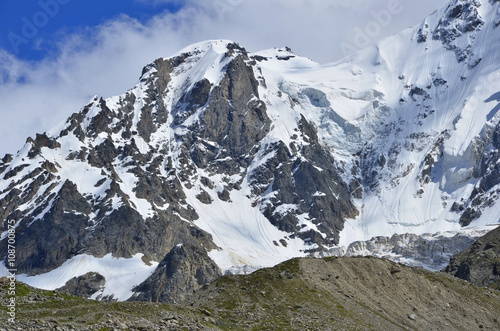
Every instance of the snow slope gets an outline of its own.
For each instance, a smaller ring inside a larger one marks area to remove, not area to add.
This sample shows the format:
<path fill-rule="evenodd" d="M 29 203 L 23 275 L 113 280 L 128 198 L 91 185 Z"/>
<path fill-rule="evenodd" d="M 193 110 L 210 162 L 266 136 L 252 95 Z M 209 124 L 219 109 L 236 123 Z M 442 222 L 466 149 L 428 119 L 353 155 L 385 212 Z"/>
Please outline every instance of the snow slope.
<path fill-rule="evenodd" d="M 315 123 L 325 144 L 331 147 L 334 155 L 346 167 L 346 182 L 351 175 L 356 159 L 351 155 L 361 153 L 361 172 L 377 172 L 376 178 L 370 178 L 374 185 L 370 187 L 365 179 L 365 195 L 356 201 L 361 213 L 355 220 L 348 220 L 341 235 L 341 245 L 346 246 L 353 241 L 366 240 L 374 236 L 390 236 L 395 233 L 413 233 L 418 234 L 460 230 L 459 214 L 450 210 L 454 201 L 467 201 L 479 179 L 473 175 L 482 153 L 486 151 L 486 146 L 478 146 L 480 141 L 487 145 L 493 130 L 500 120 L 497 103 L 500 57 L 497 51 L 500 45 L 497 28 L 499 2 L 480 1 L 458 2 L 453 0 L 449 6 L 435 12 L 420 25 L 402 32 L 335 64 L 321 66 L 304 59 L 296 57 L 284 62 L 278 59 L 282 50 L 270 50 L 256 53 L 269 59 L 260 63 L 267 87 L 266 94 L 281 123 L 294 122 L 284 115 L 283 102 L 274 96 L 280 92 L 299 102 L 294 110 Z M 457 27 L 471 21 L 475 10 L 484 23 L 470 32 L 457 32 L 444 41 L 430 36 L 447 24 Z M 475 227 L 499 222 L 500 205 L 496 200 L 474 223 Z M 428 154 L 434 159 L 430 181 L 422 184 L 422 174 Z M 387 165 L 374 167 L 370 158 L 383 157 Z M 431 32 L 425 41 L 419 41 L 422 29 Z M 462 48 L 468 56 L 459 61 L 457 53 Z M 456 17 L 450 16 L 455 7 L 463 11 Z"/>
<path fill-rule="evenodd" d="M 35 287 L 47 290 L 55 290 L 65 285 L 67 281 L 73 278 L 82 276 L 90 272 L 95 272 L 105 277 L 106 281 L 104 288 L 94 294 L 92 298 L 101 297 L 107 297 L 115 300 L 124 301 L 131 297 L 133 287 L 138 285 L 150 276 L 158 265 L 156 261 L 147 266 L 142 259 L 143 255 L 137 255 L 129 259 L 119 258 L 114 258 L 109 254 L 101 258 L 98 258 L 88 255 L 83 254 L 75 256 L 66 262 L 60 267 L 49 272 L 34 276 L 29 276 L 25 274 L 16 275 L 16 279 L 20 281 Z M 0 270 L 2 276 L 10 275 L 3 264 Z"/>

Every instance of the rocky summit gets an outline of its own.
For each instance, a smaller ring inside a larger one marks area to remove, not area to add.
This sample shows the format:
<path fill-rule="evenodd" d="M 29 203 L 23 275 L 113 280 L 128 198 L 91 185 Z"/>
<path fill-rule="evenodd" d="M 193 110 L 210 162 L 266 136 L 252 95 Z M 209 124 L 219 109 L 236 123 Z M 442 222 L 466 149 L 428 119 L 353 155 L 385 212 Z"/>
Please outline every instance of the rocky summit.
<path fill-rule="evenodd" d="M 422 266 L 443 266 L 455 251 L 444 248 L 445 238 L 436 245 L 418 238 L 454 237 L 461 242 L 448 245 L 462 248 L 471 241 L 460 235 L 499 222 L 500 88 L 499 0 L 454 0 L 413 27 L 336 63 L 322 65 L 294 53 L 287 47 L 251 52 L 233 41 L 213 40 L 192 45 L 169 57 L 160 58 L 145 66 L 136 85 L 121 95 L 105 98 L 96 96 L 60 126 L 29 139 L 15 155 L 5 155 L 0 161 L 0 217 L 3 231 L 0 240 L 0 256 L 7 257 L 9 224 L 16 234 L 16 265 L 19 280 L 42 289 L 63 291 L 105 301 L 128 300 L 179 302 L 224 274 L 245 274 L 296 257 L 333 255 L 356 242 L 350 251 L 365 251 L 367 247 L 397 246 L 386 255 L 408 256 L 415 246 Z M 434 248 L 442 249 L 442 258 L 434 258 Z M 5 264 L 1 266 L 2 275 L 7 273 Z"/>

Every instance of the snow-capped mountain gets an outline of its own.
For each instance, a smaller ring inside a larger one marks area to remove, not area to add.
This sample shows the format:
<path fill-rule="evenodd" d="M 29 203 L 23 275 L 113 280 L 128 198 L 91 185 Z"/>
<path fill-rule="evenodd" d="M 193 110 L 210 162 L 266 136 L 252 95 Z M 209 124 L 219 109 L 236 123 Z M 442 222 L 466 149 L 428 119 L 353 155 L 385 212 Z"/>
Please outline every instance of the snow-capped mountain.
<path fill-rule="evenodd" d="M 499 14 L 497 1 L 454 1 L 446 8 L 431 15 L 421 25 L 385 40 L 375 47 L 356 54 L 344 66 L 355 63 L 366 76 L 371 77 L 373 88 L 383 94 L 383 102 L 392 110 L 361 152 L 359 171 L 364 184 L 365 193 L 361 203 L 361 215 L 356 222 L 347 222 L 344 238 L 350 238 L 361 231 L 368 235 L 407 231 L 416 233 L 433 232 L 437 229 L 454 230 L 472 223 L 476 226 L 499 222 L 499 206 L 496 202 L 498 194 L 498 140 L 500 115 L 498 109 L 500 84 L 498 83 L 500 58 L 495 51 L 499 46 L 498 30 Z"/>
<path fill-rule="evenodd" d="M 77 276 L 77 281 L 106 278 L 91 297 L 102 298 L 175 301 L 225 272 L 245 272 L 272 265 L 292 257 L 314 254 L 330 254 L 354 241 L 402 233 L 422 234 L 455 231 L 499 222 L 500 74 L 499 1 L 455 0 L 417 25 L 335 64 L 321 65 L 283 48 L 251 53 L 232 41 L 216 40 L 192 45 L 169 58 L 160 58 L 144 68 L 138 84 L 122 95 L 106 99 L 96 97 L 59 127 L 29 140 L 16 155 L 6 155 L 0 163 L 0 213 L 4 230 L 0 247 L 6 257 L 9 224 L 16 223 L 16 262 L 21 280 L 40 287 L 55 289 Z"/>

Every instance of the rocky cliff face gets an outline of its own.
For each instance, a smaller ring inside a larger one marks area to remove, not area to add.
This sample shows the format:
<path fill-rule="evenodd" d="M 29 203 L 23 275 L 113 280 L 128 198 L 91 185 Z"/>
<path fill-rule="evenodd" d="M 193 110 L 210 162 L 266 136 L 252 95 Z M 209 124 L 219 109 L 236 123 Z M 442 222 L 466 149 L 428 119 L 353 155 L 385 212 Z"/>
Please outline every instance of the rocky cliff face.
<path fill-rule="evenodd" d="M 144 282 L 134 288 L 135 295 L 130 298 L 131 301 L 148 301 L 174 303 L 182 301 L 204 285 L 222 276 L 221 272 L 217 265 L 209 258 L 206 251 L 201 247 L 189 245 L 178 245 L 171 250 L 160 263 L 152 275 Z"/>
<path fill-rule="evenodd" d="M 499 227 L 480 238 L 470 247 L 452 257 L 450 262 L 444 271 L 456 277 L 469 281 L 478 286 L 485 287 L 490 287 L 496 289 L 500 289 L 500 227 Z"/>

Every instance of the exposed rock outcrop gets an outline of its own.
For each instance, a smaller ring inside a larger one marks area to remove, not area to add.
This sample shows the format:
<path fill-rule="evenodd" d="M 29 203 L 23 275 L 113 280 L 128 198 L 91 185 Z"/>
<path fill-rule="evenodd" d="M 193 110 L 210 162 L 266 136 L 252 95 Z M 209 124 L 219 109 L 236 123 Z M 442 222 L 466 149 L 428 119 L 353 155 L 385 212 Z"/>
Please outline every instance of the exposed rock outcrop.
<path fill-rule="evenodd" d="M 96 272 L 90 272 L 82 276 L 70 279 L 63 287 L 57 289 L 57 291 L 69 294 L 86 298 L 90 298 L 94 293 L 101 291 L 104 287 L 106 281 L 104 277 Z"/>
<path fill-rule="evenodd" d="M 159 264 L 153 275 L 141 284 L 134 288 L 135 295 L 130 300 L 161 302 L 174 303 L 182 301 L 188 297 L 198 289 L 221 276 L 222 274 L 218 266 L 209 258 L 205 249 L 199 246 L 179 244 L 172 249 Z"/>
<path fill-rule="evenodd" d="M 471 246 L 467 249 L 459 253 L 452 257 L 449 264 L 443 271 L 457 277 L 469 281 L 478 286 L 485 287 L 490 287 L 496 289 L 500 289 L 500 227 L 499 227 L 480 238 Z"/>

